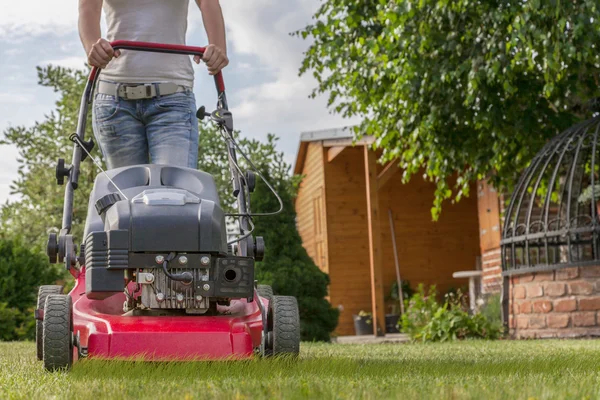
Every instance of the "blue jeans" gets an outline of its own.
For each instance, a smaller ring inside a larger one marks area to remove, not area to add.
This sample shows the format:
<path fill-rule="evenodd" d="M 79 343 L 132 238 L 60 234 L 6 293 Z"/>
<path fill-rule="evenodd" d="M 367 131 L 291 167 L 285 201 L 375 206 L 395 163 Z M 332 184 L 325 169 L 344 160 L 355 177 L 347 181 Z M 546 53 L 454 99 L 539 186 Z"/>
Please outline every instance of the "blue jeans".
<path fill-rule="evenodd" d="M 195 98 L 191 90 L 153 98 L 140 100 L 128 100 L 100 93 L 96 94 L 93 109 L 93 130 L 108 169 L 148 163 L 197 168 L 198 150 L 198 122 L 195 115 L 196 109 Z"/>

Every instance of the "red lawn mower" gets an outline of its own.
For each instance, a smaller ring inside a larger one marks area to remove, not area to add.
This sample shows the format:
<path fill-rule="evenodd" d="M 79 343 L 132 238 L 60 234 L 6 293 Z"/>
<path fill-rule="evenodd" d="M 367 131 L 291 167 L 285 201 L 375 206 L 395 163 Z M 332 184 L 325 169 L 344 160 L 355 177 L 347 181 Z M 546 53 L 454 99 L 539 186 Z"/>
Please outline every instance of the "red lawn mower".
<path fill-rule="evenodd" d="M 222 74 L 215 75 L 218 97 L 217 110 L 208 114 L 202 106 L 196 114 L 200 120 L 207 118 L 217 124 L 226 143 L 237 213 L 229 215 L 223 211 L 213 177 L 199 170 L 165 165 L 138 165 L 104 171 L 90 153 L 95 143 L 85 140 L 86 118 L 100 72 L 93 67 L 81 100 L 77 132 L 69 137 L 75 143 L 71 166 L 60 159 L 56 169 L 57 184 L 66 184 L 62 229 L 49 235 L 47 253 L 52 263 L 62 262 L 77 281 L 69 294 L 62 294 L 61 286 L 42 286 L 39 290 L 37 311 L 37 355 L 47 370 L 66 369 L 80 358 L 166 360 L 204 360 L 249 358 L 254 356 L 297 355 L 299 351 L 300 333 L 298 306 L 295 297 L 274 296 L 270 287 L 256 284 L 254 277 L 254 263 L 261 260 L 265 251 L 263 238 L 253 236 L 252 216 L 277 214 L 252 214 L 250 210 L 250 194 L 255 187 L 257 175 L 279 197 L 271 185 L 262 177 L 234 139 L 232 115 L 228 110 Z M 77 189 L 81 162 L 89 156 L 103 172 L 97 176 L 90 198 L 84 237 L 78 251 L 71 232 L 73 211 L 73 192 Z M 143 51 L 202 56 L 206 48 L 187 46 L 125 41 L 116 41 L 110 44 L 116 50 Z M 226 216 L 237 218 L 241 234 L 227 242 Z M 245 158 L 253 170 L 243 171 L 238 163 L 236 151 Z"/>

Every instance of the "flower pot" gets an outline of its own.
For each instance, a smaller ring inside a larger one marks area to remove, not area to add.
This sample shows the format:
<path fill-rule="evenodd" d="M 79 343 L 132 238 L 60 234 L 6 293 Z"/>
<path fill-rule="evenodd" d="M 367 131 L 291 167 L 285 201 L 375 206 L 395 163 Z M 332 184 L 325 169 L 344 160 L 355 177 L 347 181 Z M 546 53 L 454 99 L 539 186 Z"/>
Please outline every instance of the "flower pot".
<path fill-rule="evenodd" d="M 357 315 L 353 315 L 354 324 L 355 330 L 355 335 L 373 335 L 373 321 L 372 316 L 368 315 L 362 316 Z"/>
<path fill-rule="evenodd" d="M 398 328 L 399 315 L 395 314 L 386 314 L 385 317 L 386 329 L 386 333 L 400 333 L 399 329 Z"/>

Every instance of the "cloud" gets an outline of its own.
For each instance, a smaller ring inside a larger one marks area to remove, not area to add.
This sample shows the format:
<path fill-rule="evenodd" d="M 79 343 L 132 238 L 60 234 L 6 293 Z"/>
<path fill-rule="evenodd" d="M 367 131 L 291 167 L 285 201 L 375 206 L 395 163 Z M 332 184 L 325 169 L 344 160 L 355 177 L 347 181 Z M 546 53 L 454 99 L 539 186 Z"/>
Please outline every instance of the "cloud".
<path fill-rule="evenodd" d="M 327 110 L 325 97 L 314 99 L 307 98 L 316 83 L 310 74 L 299 77 L 298 72 L 305 51 L 309 43 L 299 38 L 289 36 L 290 32 L 303 28 L 320 5 L 320 0 L 222 0 L 231 64 L 225 73 L 228 95 L 237 127 L 245 136 L 264 137 L 268 132 L 280 136 L 279 150 L 284 151 L 289 163 L 295 158 L 300 132 L 344 126 L 357 122 L 345 120 Z M 34 6 L 29 2 L 10 2 L 9 10 L 0 12 L 0 45 L 15 64 L 15 69 L 4 75 L 12 77 L 9 85 L 8 80 L 0 81 L 0 101 L 5 109 L 0 111 L 0 132 L 9 123 L 13 125 L 28 125 L 34 120 L 40 120 L 52 107 L 57 95 L 48 89 L 36 86 L 35 65 L 51 63 L 68 67 L 82 67 L 85 61 L 77 33 L 77 2 L 73 0 L 57 0 L 51 1 L 35 0 Z M 190 0 L 188 39 L 189 44 L 204 44 L 206 40 L 201 17 L 194 0 Z M 214 90 L 203 66 L 196 66 L 196 96 L 200 104 L 214 104 Z M 6 163 L 0 163 L 0 171 L 11 171 L 16 177 L 17 165 L 15 161 L 7 159 Z M 0 187 L 0 203 L 5 201 L 7 194 L 6 188 Z M 28 108 L 17 105 L 16 100 L 33 104 Z M 21 42 L 27 54 L 34 55 L 26 57 L 16 49 L 21 48 Z M 0 153 L 5 154 L 6 148 L 0 148 Z M 9 102 L 15 104 L 11 109 Z"/>
<path fill-rule="evenodd" d="M 86 61 L 85 57 L 70 56 L 65 58 L 49 60 L 44 60 L 39 63 L 42 65 L 46 65 L 50 64 L 54 66 L 60 66 L 68 68 L 78 69 L 82 69 L 86 66 Z"/>
<path fill-rule="evenodd" d="M 73 30 L 77 23 L 78 9 L 77 2 L 73 0 L 34 0 L 33 2 L 29 1 L 7 1 L 4 5 L 0 17 L 0 36 L 6 38 L 13 38 L 26 37 L 32 35 L 40 35 L 49 32 L 57 33 L 62 32 L 67 32 Z"/>

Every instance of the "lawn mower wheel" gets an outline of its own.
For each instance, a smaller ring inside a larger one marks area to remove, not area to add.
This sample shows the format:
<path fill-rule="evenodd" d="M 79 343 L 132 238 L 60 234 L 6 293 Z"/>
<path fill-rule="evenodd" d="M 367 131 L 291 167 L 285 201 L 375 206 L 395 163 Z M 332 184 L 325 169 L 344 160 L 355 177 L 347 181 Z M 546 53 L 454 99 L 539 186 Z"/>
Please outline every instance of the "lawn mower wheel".
<path fill-rule="evenodd" d="M 271 286 L 267 285 L 258 285 L 257 287 L 257 291 L 260 297 L 266 298 L 267 300 L 271 301 L 272 297 L 274 296 L 273 291 Z"/>
<path fill-rule="evenodd" d="M 299 354 L 300 342 L 300 324 L 298 304 L 296 298 L 291 296 L 272 296 L 269 306 L 268 324 L 267 350 L 265 355 L 270 356 L 296 356 Z"/>
<path fill-rule="evenodd" d="M 57 285 L 44 285 L 40 287 L 38 292 L 37 309 L 43 311 L 44 309 L 47 296 L 51 294 L 62 294 L 63 290 L 63 286 Z M 43 358 L 43 321 L 40 319 L 36 319 L 36 339 L 37 359 L 41 361 Z"/>
<path fill-rule="evenodd" d="M 52 294 L 47 296 L 45 303 L 43 326 L 43 357 L 44 367 L 46 370 L 53 371 L 60 369 L 70 369 L 73 362 L 73 329 L 72 300 L 69 295 L 56 294 Z"/>

